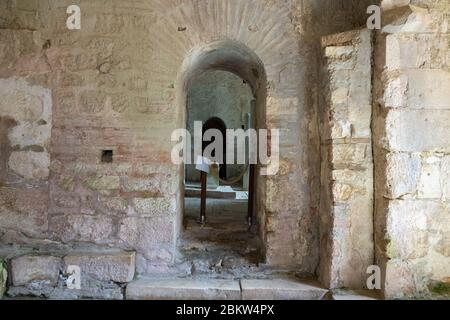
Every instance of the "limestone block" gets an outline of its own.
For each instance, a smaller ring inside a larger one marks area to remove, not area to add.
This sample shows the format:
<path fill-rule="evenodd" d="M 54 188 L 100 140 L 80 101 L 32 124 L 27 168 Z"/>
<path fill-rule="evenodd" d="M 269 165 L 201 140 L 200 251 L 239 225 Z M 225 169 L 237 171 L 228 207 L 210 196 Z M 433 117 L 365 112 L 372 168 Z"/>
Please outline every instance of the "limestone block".
<path fill-rule="evenodd" d="M 25 91 L 14 89 L 12 91 L 3 93 L 3 89 L 1 89 L 2 94 L 2 98 L 0 102 L 0 116 L 8 116 L 15 119 L 19 121 L 33 122 L 39 120 L 42 115 L 43 111 L 43 102 L 39 96 L 33 95 Z M 6 91 L 11 84 L 12 83 L 5 83 Z"/>
<path fill-rule="evenodd" d="M 48 152 L 21 151 L 15 151 L 11 153 L 8 164 L 9 168 L 13 171 L 27 179 L 40 180 L 45 180 L 48 178 L 49 174 L 50 158 Z"/>
<path fill-rule="evenodd" d="M 11 275 L 13 286 L 21 286 L 29 284 L 33 282 L 45 282 L 50 285 L 54 286 L 57 283 L 61 266 L 61 258 L 53 256 L 25 255 L 11 260 Z"/>
<path fill-rule="evenodd" d="M 440 69 L 444 69 L 449 66 L 450 61 L 447 61 L 448 45 L 448 37 L 435 34 L 394 34 L 386 36 L 386 66 L 388 70 L 409 69 L 423 69 L 427 68 Z"/>
<path fill-rule="evenodd" d="M 133 280 L 135 271 L 135 252 L 100 253 L 79 253 L 71 254 L 63 258 L 66 266 L 73 265 L 79 266 L 81 270 L 82 276 L 85 276 L 102 281 L 111 281 L 121 283 L 129 282 Z"/>
<path fill-rule="evenodd" d="M 443 233 L 445 234 L 440 234 L 440 238 L 434 247 L 434 250 L 438 253 L 446 257 L 450 258 L 450 235 L 447 233 Z"/>
<path fill-rule="evenodd" d="M 372 105 L 359 105 L 355 106 L 349 107 L 348 119 L 351 124 L 351 136 L 354 138 L 363 138 L 370 139 L 372 134 L 371 130 L 372 110 Z"/>
<path fill-rule="evenodd" d="M 118 197 L 111 197 L 99 196 L 99 201 L 100 203 L 106 210 L 120 213 L 124 213 L 127 211 L 128 205 L 128 201 L 129 200 Z"/>
<path fill-rule="evenodd" d="M 386 158 L 386 196 L 391 199 L 396 199 L 408 194 L 415 194 L 421 170 L 421 160 L 418 154 L 396 153 L 389 153 Z"/>
<path fill-rule="evenodd" d="M 245 300 L 322 300 L 328 290 L 322 288 L 315 282 L 300 281 L 295 279 L 272 279 L 268 280 L 260 279 L 256 279 L 252 280 L 241 280 L 242 294 L 242 299 Z"/>
<path fill-rule="evenodd" d="M 333 201 L 334 203 L 345 202 L 349 201 L 351 199 L 356 195 L 365 193 L 365 190 L 358 189 L 351 185 L 343 183 L 335 182 L 332 185 L 332 189 Z"/>
<path fill-rule="evenodd" d="M 174 239 L 174 231 L 172 218 L 165 217 L 143 218 L 138 218 L 130 217 L 122 220 L 119 226 L 118 236 L 121 242 L 129 248 L 136 248 L 144 251 L 153 246 L 151 245 L 158 245 L 173 243 Z"/>
<path fill-rule="evenodd" d="M 424 33 L 447 32 L 447 28 L 445 25 L 441 25 L 442 18 L 439 12 L 434 11 L 430 11 L 426 8 L 423 8 L 413 5 L 399 7 L 395 10 L 387 11 L 383 16 L 383 22 L 382 33 Z"/>
<path fill-rule="evenodd" d="M 356 61 L 356 56 L 354 53 L 355 50 L 353 46 L 330 46 L 325 48 L 325 57 L 328 58 L 328 64 L 327 68 L 330 70 L 351 70 L 355 67 Z"/>
<path fill-rule="evenodd" d="M 50 139 L 51 133 L 51 125 L 45 122 L 43 125 L 34 123 L 25 122 L 14 127 L 9 131 L 8 136 L 11 146 L 18 147 L 22 149 L 26 147 L 37 148 L 43 151 L 44 147 L 48 147 Z"/>
<path fill-rule="evenodd" d="M 85 180 L 84 182 L 86 186 L 94 190 L 115 190 L 120 188 L 120 178 L 117 176 L 109 176 L 103 175 L 105 176 L 99 176 L 91 177 Z"/>
<path fill-rule="evenodd" d="M 386 11 L 394 9 L 400 7 L 406 6 L 410 4 L 411 0 L 382 0 L 381 3 L 381 5 L 382 9 Z"/>
<path fill-rule="evenodd" d="M 78 54 L 72 55 L 68 55 L 62 59 L 63 66 L 68 70 L 73 71 L 91 70 L 95 70 L 97 66 L 97 56 L 95 55 L 90 54 L 86 53 L 80 53 Z"/>
<path fill-rule="evenodd" d="M 348 103 L 349 95 L 349 89 L 346 87 L 341 87 L 336 89 L 331 92 L 331 104 L 334 105 L 344 104 Z"/>
<path fill-rule="evenodd" d="M 47 230 L 48 223 L 47 219 L 48 205 L 48 197 L 49 193 L 47 187 L 41 188 L 18 188 L 12 188 L 0 187 L 0 228 L 8 230 L 15 230 L 26 234 L 33 237 L 44 237 Z"/>
<path fill-rule="evenodd" d="M 164 198 L 140 198 L 134 199 L 134 206 L 136 211 L 141 215 L 148 215 L 152 216 L 159 215 L 174 215 L 176 208 L 176 199 L 166 197 Z"/>
<path fill-rule="evenodd" d="M 387 262 L 384 289 L 384 294 L 386 299 L 395 299 L 402 298 L 410 296 L 414 296 L 417 292 L 416 283 L 414 279 L 414 267 L 407 261 L 397 259 L 395 260 L 390 260 Z"/>
<path fill-rule="evenodd" d="M 115 229 L 114 223 L 112 218 L 108 216 L 71 215 L 67 216 L 59 216 L 51 217 L 49 224 L 49 228 L 54 238 L 65 242 L 77 241 L 99 243 L 105 243 L 110 239 Z"/>
<path fill-rule="evenodd" d="M 330 147 L 332 155 L 331 161 L 334 166 L 338 166 L 342 165 L 345 166 L 356 165 L 360 165 L 364 163 L 367 159 L 368 145 L 363 143 L 358 143 L 356 144 L 335 144 Z"/>
<path fill-rule="evenodd" d="M 450 127 L 450 110 L 441 110 L 438 112 L 431 110 L 389 110 L 385 120 L 386 132 L 386 137 L 387 147 L 392 151 L 414 152 L 429 151 L 450 151 L 450 141 L 449 137 Z"/>
<path fill-rule="evenodd" d="M 427 109 L 440 109 L 449 108 L 450 104 L 450 95 L 448 94 L 450 90 L 450 71 L 442 70 L 410 70 L 407 72 L 408 80 L 407 103 L 408 108 Z"/>
<path fill-rule="evenodd" d="M 441 167 L 441 176 L 443 197 L 448 200 L 450 199 L 450 156 L 446 156 L 442 158 Z"/>
<path fill-rule="evenodd" d="M 101 112 L 105 109 L 106 105 L 106 98 L 107 98 L 105 93 L 96 91 L 86 91 L 81 94 L 80 101 L 81 111 L 91 114 L 93 113 L 97 113 Z"/>
<path fill-rule="evenodd" d="M 168 300 L 172 299 L 191 300 L 239 300 L 241 293 L 239 282 L 235 280 L 210 280 L 206 279 L 202 280 L 190 279 L 147 279 L 143 278 L 128 284 L 126 291 L 126 298 L 130 300 Z"/>
<path fill-rule="evenodd" d="M 424 159 L 422 167 L 422 170 L 418 187 L 418 195 L 420 198 L 431 199 L 439 199 L 442 197 L 441 180 L 441 158 L 433 156 Z"/>
<path fill-rule="evenodd" d="M 52 198 L 54 204 L 60 208 L 76 208 L 80 206 L 80 199 L 78 195 L 70 194 L 57 194 L 53 193 Z"/>
<path fill-rule="evenodd" d="M 158 179 L 158 175 L 153 177 L 147 178 L 140 178 L 126 177 L 124 181 L 124 190 L 128 192 L 139 191 L 156 192 L 154 193 L 159 192 L 160 180 Z"/>
<path fill-rule="evenodd" d="M 338 139 L 347 138 L 351 137 L 352 131 L 352 124 L 348 121 L 333 121 L 331 129 L 331 139 Z"/>
<path fill-rule="evenodd" d="M 389 203 L 387 210 L 387 231 L 386 236 L 389 241 L 387 249 L 387 256 L 393 259 L 414 259 L 421 258 L 427 255 L 429 248 L 428 216 L 432 216 L 441 209 L 438 204 L 430 201 L 396 200 Z"/>
<path fill-rule="evenodd" d="M 348 102 L 351 107 L 350 110 L 351 111 L 355 108 L 360 108 L 363 106 L 370 106 L 372 100 L 371 91 L 372 87 L 371 78 L 371 69 L 366 70 L 355 70 L 350 73 L 350 79 L 349 98 Z M 369 53 L 369 59 L 371 56 Z"/>
<path fill-rule="evenodd" d="M 406 107 L 407 103 L 408 78 L 406 74 L 399 72 L 384 72 L 383 76 L 385 80 L 384 83 L 385 87 L 384 90 L 383 103 L 385 107 Z"/>

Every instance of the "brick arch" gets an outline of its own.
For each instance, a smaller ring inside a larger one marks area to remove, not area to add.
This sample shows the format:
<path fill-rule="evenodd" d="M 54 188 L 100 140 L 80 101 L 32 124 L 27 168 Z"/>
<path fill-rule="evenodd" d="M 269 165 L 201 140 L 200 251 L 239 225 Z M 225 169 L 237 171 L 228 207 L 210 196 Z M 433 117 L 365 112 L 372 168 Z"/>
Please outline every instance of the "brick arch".
<path fill-rule="evenodd" d="M 164 14 L 156 14 L 157 18 L 150 29 L 147 39 L 154 49 L 150 58 L 156 61 L 151 71 L 159 75 L 150 88 L 152 96 L 161 96 L 161 92 L 171 92 L 163 98 L 176 120 L 172 123 L 173 129 L 184 127 L 185 119 L 184 91 L 188 83 L 189 73 L 206 67 L 188 69 L 192 64 L 203 60 L 196 57 L 212 51 L 225 47 L 245 50 L 264 76 L 262 86 L 251 80 L 251 74 L 238 68 L 236 62 L 231 65 L 220 63 L 222 69 L 233 72 L 247 80 L 254 89 L 260 90 L 263 111 L 256 118 L 257 127 L 281 128 L 280 160 L 284 169 L 280 175 L 266 178 L 258 184 L 257 194 L 261 196 L 257 209 L 261 216 L 261 228 L 260 233 L 266 248 L 267 264 L 295 268 L 313 274 L 318 262 L 318 225 L 316 192 L 310 190 L 317 188 L 313 181 L 318 174 L 317 165 L 319 156 L 313 143 L 318 143 L 312 136 L 310 120 L 314 111 L 308 109 L 309 98 L 305 84 L 307 53 L 303 52 L 286 4 L 257 0 L 221 0 L 191 1 L 156 1 L 155 10 Z M 181 219 L 175 225 L 175 233 L 179 234 L 181 227 Z M 178 170 L 179 174 L 178 181 L 182 182 L 182 170 Z M 180 194 L 177 202 L 182 203 Z"/>

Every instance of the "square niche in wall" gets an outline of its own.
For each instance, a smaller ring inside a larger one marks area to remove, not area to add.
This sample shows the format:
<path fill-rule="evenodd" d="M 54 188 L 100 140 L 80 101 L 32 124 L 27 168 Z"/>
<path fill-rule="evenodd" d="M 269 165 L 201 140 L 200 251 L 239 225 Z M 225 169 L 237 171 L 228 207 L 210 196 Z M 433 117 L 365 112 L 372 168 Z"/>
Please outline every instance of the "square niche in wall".
<path fill-rule="evenodd" d="M 101 157 L 101 163 L 112 163 L 113 161 L 113 150 L 102 150 Z"/>

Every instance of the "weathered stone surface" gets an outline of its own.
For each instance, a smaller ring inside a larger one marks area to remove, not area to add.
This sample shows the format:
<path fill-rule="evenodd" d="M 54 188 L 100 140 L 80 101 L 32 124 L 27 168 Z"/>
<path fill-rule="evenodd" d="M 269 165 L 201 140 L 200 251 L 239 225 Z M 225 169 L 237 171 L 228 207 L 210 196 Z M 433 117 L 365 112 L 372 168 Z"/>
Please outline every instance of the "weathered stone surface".
<path fill-rule="evenodd" d="M 6 290 L 7 279 L 8 275 L 6 268 L 6 264 L 1 258 L 0 260 L 0 299 L 2 299 L 4 294 Z"/>
<path fill-rule="evenodd" d="M 441 165 L 441 171 L 442 175 L 441 176 L 442 186 L 443 190 L 442 190 L 444 198 L 448 200 L 449 198 L 450 200 L 450 156 L 447 156 L 443 158 Z"/>
<path fill-rule="evenodd" d="M 12 259 L 11 263 L 11 275 L 13 286 L 22 286 L 36 282 L 43 282 L 49 285 L 56 285 L 59 275 L 61 267 L 61 258 L 53 256 L 27 255 Z"/>
<path fill-rule="evenodd" d="M 124 297 L 123 292 L 123 288 L 116 284 L 112 283 L 98 283 L 92 284 L 91 282 L 90 287 L 82 286 L 82 290 L 73 290 L 65 288 L 48 286 L 49 285 L 36 285 L 23 287 L 23 286 L 16 287 L 16 286 L 9 287 L 7 294 L 8 296 L 13 298 L 30 297 L 46 298 L 52 300 L 64 300 L 87 299 L 114 300 L 122 300 Z"/>
<path fill-rule="evenodd" d="M 49 174 L 50 158 L 49 154 L 46 152 L 21 151 L 19 152 L 12 152 L 8 164 L 10 169 L 20 175 L 27 179 L 44 180 L 48 179 Z"/>
<path fill-rule="evenodd" d="M 450 123 L 448 120 L 450 117 L 450 110 L 441 110 L 438 112 L 431 110 L 389 110 L 385 124 L 387 129 L 386 140 L 388 146 L 391 151 L 415 152 L 428 151 L 450 151 L 450 141 L 448 138 L 448 132 L 450 132 Z M 431 125 L 434 130 L 429 130 Z"/>
<path fill-rule="evenodd" d="M 321 81 L 326 85 L 321 93 L 323 102 L 319 116 L 321 120 L 320 132 L 322 143 L 321 201 L 320 272 L 321 281 L 329 288 L 341 287 L 360 288 L 365 284 L 367 266 L 373 263 L 373 187 L 371 127 L 372 115 L 371 72 L 371 33 L 367 30 L 356 30 L 322 37 L 325 58 L 322 64 L 326 72 L 322 74 Z"/>
<path fill-rule="evenodd" d="M 427 220 L 427 215 L 434 211 L 442 209 L 434 203 L 425 202 L 405 201 L 400 200 L 398 201 L 391 201 L 388 208 L 387 235 L 389 242 L 387 250 L 388 257 L 393 259 L 397 258 L 406 259 L 417 259 L 425 256 L 429 249 L 429 240 L 427 230 L 428 225 Z"/>
<path fill-rule="evenodd" d="M 65 242 L 77 241 L 99 243 L 106 243 L 111 237 L 115 228 L 113 219 L 108 216 L 71 215 L 67 216 L 56 216 L 51 218 L 49 224 L 49 228 L 55 239 Z"/>
<path fill-rule="evenodd" d="M 48 209 L 48 197 L 49 195 L 47 187 L 39 188 L 18 188 L 0 187 L 0 228 L 4 230 L 15 230 L 33 237 L 44 237 L 48 227 L 48 221 L 47 217 Z"/>
<path fill-rule="evenodd" d="M 118 236 L 121 242 L 128 246 L 130 248 L 137 248 L 145 252 L 154 245 L 170 244 L 173 241 L 174 233 L 172 220 L 168 217 L 142 218 L 136 218 L 130 217 L 122 220 L 119 227 Z"/>
<path fill-rule="evenodd" d="M 298 280 L 282 279 L 272 279 L 270 280 L 241 280 L 242 294 L 242 299 L 245 300 L 322 300 L 329 290 L 321 288 L 317 283 L 302 282 Z"/>
<path fill-rule="evenodd" d="M 116 176 L 95 176 L 97 177 L 92 177 L 85 180 L 85 184 L 90 188 L 96 190 L 112 190 L 119 189 L 120 187 L 120 177 Z"/>
<path fill-rule="evenodd" d="M 335 167 L 344 166 L 357 165 L 361 165 L 367 158 L 369 150 L 367 144 L 359 143 L 361 144 L 336 144 L 332 146 L 332 160 L 331 158 L 332 163 Z"/>
<path fill-rule="evenodd" d="M 418 187 L 418 195 L 420 198 L 431 199 L 441 199 L 443 195 L 442 192 L 441 169 L 441 157 L 432 156 L 430 157 L 426 157 L 423 159 L 422 170 Z M 444 173 L 442 171 L 442 176 Z"/>
<path fill-rule="evenodd" d="M 134 200 L 134 205 L 136 212 L 143 216 L 149 215 L 150 216 L 155 216 L 162 215 L 169 216 L 175 213 L 176 207 L 176 203 L 175 199 L 169 198 L 139 198 Z"/>
<path fill-rule="evenodd" d="M 241 292 L 239 282 L 235 280 L 227 280 L 173 279 L 148 279 L 142 278 L 127 285 L 126 292 L 126 298 L 129 300 L 171 300 L 175 299 L 194 300 L 239 300 L 241 297 Z"/>
<path fill-rule="evenodd" d="M 386 196 L 392 199 L 396 199 L 408 194 L 412 195 L 416 193 L 421 170 L 421 160 L 418 154 L 396 153 L 389 153 L 386 158 Z"/>
<path fill-rule="evenodd" d="M 85 276 L 102 281 L 112 281 L 120 283 L 125 283 L 133 280 L 135 271 L 135 252 L 104 253 L 85 253 L 79 253 L 71 254 L 63 258 L 66 266 L 71 265 L 76 265 L 80 267 L 83 276 Z"/>
<path fill-rule="evenodd" d="M 368 300 L 381 300 L 381 294 L 379 291 L 369 290 L 337 290 L 332 292 L 332 300 L 335 300 L 340 301 L 338 300 L 350 301 L 357 300 L 355 301 Z"/>
<path fill-rule="evenodd" d="M 385 98 L 384 102 L 386 107 L 392 107 L 396 108 L 405 107 L 412 109 L 441 109 L 448 108 L 450 104 L 450 98 L 447 98 L 447 93 L 450 88 L 450 72 L 439 70 L 431 70 L 414 70 L 385 74 L 388 78 L 386 85 Z"/>
<path fill-rule="evenodd" d="M 417 285 L 414 279 L 414 269 L 411 264 L 406 261 L 398 260 L 389 260 L 386 266 L 386 276 L 384 288 L 384 294 L 387 299 L 396 299 L 406 297 L 410 297 L 414 296 L 417 292 Z"/>

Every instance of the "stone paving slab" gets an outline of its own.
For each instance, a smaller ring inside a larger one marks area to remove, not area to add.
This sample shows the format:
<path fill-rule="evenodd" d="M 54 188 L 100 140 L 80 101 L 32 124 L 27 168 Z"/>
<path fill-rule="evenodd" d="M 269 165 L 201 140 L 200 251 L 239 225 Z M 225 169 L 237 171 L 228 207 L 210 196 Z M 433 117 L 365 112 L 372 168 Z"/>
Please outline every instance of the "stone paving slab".
<path fill-rule="evenodd" d="M 322 300 L 328 292 L 328 290 L 321 288 L 317 282 L 313 281 L 300 281 L 296 279 L 250 279 L 241 281 L 242 293 L 242 299 L 245 300 Z"/>
<path fill-rule="evenodd" d="M 235 280 L 183 279 L 155 279 L 144 278 L 131 282 L 126 289 L 126 298 L 130 300 L 239 300 L 241 296 L 239 281 Z"/>
<path fill-rule="evenodd" d="M 294 279 L 263 279 L 261 280 L 253 279 L 237 281 L 239 280 L 205 279 L 161 279 L 143 278 L 134 281 L 129 284 L 126 289 L 126 298 L 132 300 L 164 300 L 168 299 L 193 300 L 285 300 L 320 300 L 326 297 L 328 290 L 321 288 L 316 281 L 301 281 Z"/>
<path fill-rule="evenodd" d="M 332 300 L 380 300 L 381 298 L 381 294 L 379 291 L 363 290 L 338 290 L 332 293 Z"/>

